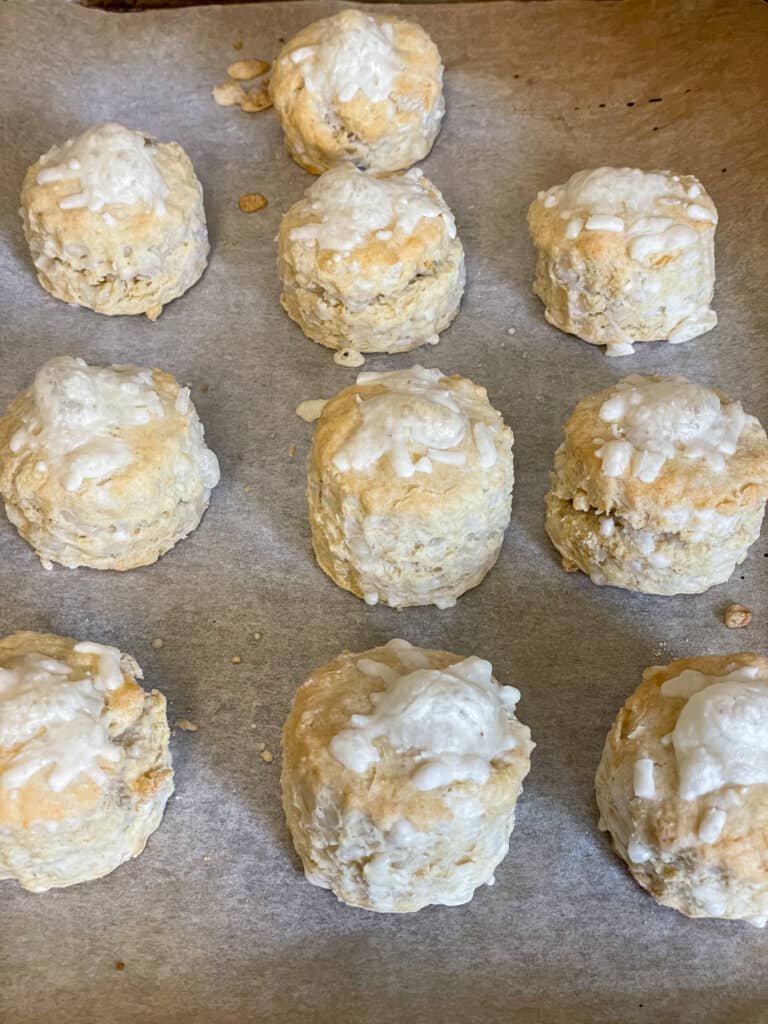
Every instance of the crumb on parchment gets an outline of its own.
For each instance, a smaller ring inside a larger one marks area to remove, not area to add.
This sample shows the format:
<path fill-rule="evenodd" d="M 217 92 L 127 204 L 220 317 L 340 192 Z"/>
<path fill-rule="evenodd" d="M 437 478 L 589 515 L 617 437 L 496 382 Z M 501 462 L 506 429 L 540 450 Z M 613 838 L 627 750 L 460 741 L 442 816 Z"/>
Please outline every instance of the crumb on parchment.
<path fill-rule="evenodd" d="M 253 213 L 265 208 L 268 204 L 266 197 L 259 193 L 247 193 L 240 196 L 238 203 L 239 209 L 245 213 Z"/>
<path fill-rule="evenodd" d="M 179 718 L 174 723 L 175 727 L 185 732 L 195 732 L 199 730 L 199 726 L 188 719 L 184 718 Z"/>
<path fill-rule="evenodd" d="M 739 603 L 731 603 L 726 608 L 724 612 L 724 622 L 727 628 L 732 629 L 737 629 L 746 627 L 752 620 L 752 611 Z"/>
<path fill-rule="evenodd" d="M 261 76 L 267 72 L 271 66 L 269 62 L 259 59 L 240 59 L 230 64 L 227 69 L 227 73 L 230 78 L 236 80 L 249 81 Z"/>
<path fill-rule="evenodd" d="M 301 402 L 296 409 L 296 414 L 304 421 L 310 423 L 316 421 L 320 416 L 324 407 L 328 401 L 324 399 L 312 399 Z"/>

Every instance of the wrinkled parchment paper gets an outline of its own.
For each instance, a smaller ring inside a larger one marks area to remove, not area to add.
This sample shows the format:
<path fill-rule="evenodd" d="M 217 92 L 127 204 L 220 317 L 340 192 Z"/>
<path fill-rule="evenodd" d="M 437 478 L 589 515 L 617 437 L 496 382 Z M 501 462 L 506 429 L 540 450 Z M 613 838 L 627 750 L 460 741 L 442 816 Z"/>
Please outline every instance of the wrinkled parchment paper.
<path fill-rule="evenodd" d="M 698 597 L 654 598 L 594 587 L 583 575 L 564 575 L 543 531 L 543 498 L 563 419 L 577 399 L 631 372 L 679 373 L 722 387 L 768 421 L 766 266 L 766 54 L 768 9 L 759 2 L 506 2 L 406 8 L 433 35 L 445 59 L 448 115 L 433 153 L 423 165 L 454 210 L 468 258 L 469 283 L 461 314 L 437 347 L 403 356 L 369 358 L 366 370 L 401 367 L 418 360 L 484 383 L 516 434 L 513 519 L 499 564 L 484 584 L 449 611 L 372 609 L 332 585 L 313 563 L 305 511 L 304 464 L 312 429 L 293 413 L 300 400 L 328 396 L 355 379 L 290 323 L 278 305 L 274 238 L 281 214 L 312 180 L 285 155 L 275 114 L 217 108 L 209 93 L 237 56 L 274 57 L 281 39 L 341 5 L 316 1 L 114 15 L 59 2 L 11 0 L 0 5 L 2 296 L 0 404 L 28 385 L 38 365 L 54 354 L 162 366 L 188 384 L 224 473 L 200 530 L 153 567 L 124 574 L 43 569 L 3 518 L 0 522 L 0 629 L 46 629 L 119 645 L 139 658 L 149 684 L 168 694 L 171 720 L 187 718 L 200 727 L 173 737 L 178 792 L 143 856 L 101 881 L 33 897 L 9 882 L 0 884 L 0 1019 L 6 1024 L 317 1022 L 332 1024 L 730 1022 L 754 1024 L 768 1020 L 767 934 L 739 924 L 692 922 L 657 906 L 630 878 L 597 830 L 591 783 L 606 729 L 646 666 L 689 654 L 767 646 L 766 534 L 729 583 Z M 423 645 L 485 656 L 524 695 L 518 712 L 538 742 L 508 858 L 470 906 L 385 917 L 347 908 L 302 880 L 284 828 L 278 793 L 280 727 L 300 680 L 343 648 L 365 649 L 398 635 Z M 644 345 L 633 358 L 615 359 L 548 326 L 530 289 L 534 262 L 523 215 L 536 191 L 601 163 L 674 168 L 699 175 L 719 206 L 717 330 L 684 346 Z M 16 212 L 24 168 L 52 144 L 108 118 L 184 144 L 204 184 L 213 250 L 205 279 L 154 323 L 70 308 L 45 295 L 34 279 Z M 721 610 L 731 600 L 754 609 L 753 625 L 738 634 L 724 629 Z M 266 194 L 268 208 L 250 216 L 237 209 L 241 193 Z M 276 756 L 270 765 L 260 758 L 261 743 Z"/>

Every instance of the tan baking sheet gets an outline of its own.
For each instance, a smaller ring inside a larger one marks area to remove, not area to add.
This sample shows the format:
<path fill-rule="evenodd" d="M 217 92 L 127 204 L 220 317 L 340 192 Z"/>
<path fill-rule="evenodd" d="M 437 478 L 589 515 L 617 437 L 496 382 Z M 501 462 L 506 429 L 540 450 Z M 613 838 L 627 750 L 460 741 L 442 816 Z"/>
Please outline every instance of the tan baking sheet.
<path fill-rule="evenodd" d="M 766 535 L 729 583 L 697 598 L 648 598 L 593 586 L 584 576 L 563 574 L 542 530 L 542 500 L 562 421 L 576 399 L 630 372 L 678 372 L 723 387 L 768 421 L 766 147 L 768 8 L 759 2 L 537 2 L 408 7 L 438 41 L 446 63 L 448 117 L 426 169 L 454 209 L 468 257 L 469 284 L 461 315 L 437 347 L 411 356 L 370 358 L 366 370 L 418 361 L 483 382 L 517 434 L 513 521 L 499 564 L 486 582 L 449 611 L 371 609 L 334 587 L 312 563 L 305 512 L 304 462 L 312 429 L 293 414 L 300 400 L 331 394 L 354 379 L 288 321 L 279 307 L 273 238 L 282 212 L 311 180 L 286 157 L 273 112 L 250 116 L 216 107 L 209 93 L 236 54 L 272 58 L 282 38 L 340 5 L 315 1 L 116 15 L 58 2 L 11 0 L 0 5 L 2 133 L 0 404 L 28 384 L 38 364 L 56 354 L 161 365 L 189 384 L 224 476 L 200 530 L 153 568 L 122 574 L 42 569 L 3 518 L 0 522 L 0 629 L 41 628 L 117 644 L 139 658 L 149 683 L 169 695 L 172 719 L 186 716 L 201 727 L 173 738 L 178 791 L 144 856 L 101 881 L 38 897 L 0 884 L 0 1020 L 5 1024 L 320 1022 L 332 1024 L 731 1022 L 768 1021 L 767 934 L 737 924 L 690 922 L 658 906 L 632 882 L 597 830 L 591 782 L 606 729 L 645 666 L 682 655 L 767 645 Z M 364 649 L 394 636 L 491 658 L 499 676 L 524 692 L 520 712 L 538 743 L 507 860 L 471 905 L 398 918 L 351 910 L 302 880 L 284 830 L 278 795 L 279 731 L 295 688 L 309 670 L 345 648 Z M 536 190 L 600 163 L 671 167 L 700 175 L 719 206 L 717 330 L 684 346 L 646 345 L 632 358 L 615 360 L 548 327 L 530 288 L 533 261 L 523 215 Z M 203 182 L 214 250 L 203 282 L 153 324 L 137 318 L 109 319 L 55 302 L 35 283 L 16 214 L 23 169 L 53 143 L 109 118 L 184 144 Z M 755 610 L 750 629 L 732 634 L 721 623 L 722 608 L 734 599 Z M 240 194 L 263 191 L 270 207 L 249 217 L 237 209 Z M 274 764 L 261 762 L 259 743 L 276 753 Z"/>

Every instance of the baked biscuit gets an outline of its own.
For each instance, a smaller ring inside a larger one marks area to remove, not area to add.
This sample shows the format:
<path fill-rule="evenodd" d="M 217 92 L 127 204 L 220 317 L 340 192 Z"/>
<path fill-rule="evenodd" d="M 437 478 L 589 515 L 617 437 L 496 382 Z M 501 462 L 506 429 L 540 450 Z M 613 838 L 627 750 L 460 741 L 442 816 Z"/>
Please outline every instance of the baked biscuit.
<path fill-rule="evenodd" d="M 565 426 L 565 441 L 557 451 L 546 506 L 546 529 L 567 570 L 580 569 L 596 582 L 654 594 L 699 593 L 727 580 L 759 535 L 768 496 L 768 439 L 760 422 L 723 394 L 677 377 L 631 376 L 579 403 Z"/>
<path fill-rule="evenodd" d="M 41 286 L 55 297 L 108 315 L 145 314 L 154 321 L 165 305 L 185 292 L 200 278 L 206 266 L 209 247 L 201 185 L 184 150 L 177 143 L 162 143 L 113 122 L 89 129 L 81 135 L 49 150 L 27 171 L 21 197 L 21 213 L 25 234 Z"/>
<path fill-rule="evenodd" d="M 284 46 L 274 64 L 270 85 L 271 97 L 283 127 L 287 149 L 296 163 L 315 175 L 343 163 L 380 171 L 393 171 L 407 168 L 427 156 L 440 128 L 445 109 L 442 86 L 443 67 L 438 49 L 420 25 L 385 14 L 369 14 L 355 10 L 346 10 L 306 26 Z"/>
<path fill-rule="evenodd" d="M 497 560 L 509 519 L 513 481 L 513 434 L 487 399 L 486 390 L 459 376 L 445 377 L 439 370 L 419 367 L 385 374 L 366 373 L 325 405 L 317 426 L 310 455 L 308 493 L 312 539 L 318 563 L 336 584 L 372 604 L 380 602 L 395 607 L 434 604 L 441 608 L 452 607 L 461 594 L 479 584 Z"/>
<path fill-rule="evenodd" d="M 0 421 L 0 491 L 8 517 L 48 569 L 52 561 L 66 566 L 124 570 L 151 563 L 197 527 L 220 475 L 217 458 L 205 445 L 203 428 L 186 389 L 165 372 L 128 366 L 90 367 L 81 358 L 57 357 L 42 365 L 31 388 L 18 396 Z"/>
<path fill-rule="evenodd" d="M 145 692 L 137 681 L 143 676 L 134 659 L 113 647 L 47 634 L 19 632 L 0 640 L 0 879 L 13 878 L 32 893 L 71 885 L 106 875 L 130 858 L 138 856 L 161 821 L 165 806 L 174 789 L 165 698 L 157 691 Z"/>
<path fill-rule="evenodd" d="M 492 666 L 482 659 L 416 648 L 403 640 L 393 640 L 384 646 L 358 654 L 343 653 L 329 664 L 315 671 L 297 692 L 283 732 L 282 792 L 286 819 L 309 882 L 332 890 L 344 903 L 380 912 L 413 912 L 429 904 L 458 905 L 470 901 L 478 885 L 493 883 L 493 872 L 507 853 L 517 798 L 530 767 L 531 733 L 513 714 L 521 693 L 513 687 L 499 685 L 492 675 Z"/>
<path fill-rule="evenodd" d="M 615 851 L 627 864 L 634 878 L 660 902 L 690 917 L 740 918 L 762 928 L 768 916 L 768 659 L 745 653 L 731 655 L 688 658 L 646 670 L 640 686 L 624 705 L 608 735 L 596 779 L 596 794 L 601 816 L 600 827 L 610 832 Z"/>
<path fill-rule="evenodd" d="M 632 354 L 634 342 L 662 340 L 680 344 L 714 328 L 718 318 L 710 306 L 715 281 L 714 242 L 717 213 L 713 202 L 695 177 L 662 171 L 645 172 L 636 169 L 603 167 L 574 174 L 567 183 L 541 192 L 528 211 L 529 229 L 538 254 L 534 290 L 545 305 L 545 317 L 551 324 L 592 344 L 606 346 L 606 355 Z"/>
<path fill-rule="evenodd" d="M 453 217 L 440 192 L 416 169 L 393 175 L 369 174 L 345 165 L 324 173 L 283 217 L 279 234 L 279 270 L 283 285 L 280 303 L 309 338 L 332 349 L 349 349 L 361 352 L 402 352 L 427 343 L 436 343 L 458 312 L 465 281 L 464 255 Z"/>

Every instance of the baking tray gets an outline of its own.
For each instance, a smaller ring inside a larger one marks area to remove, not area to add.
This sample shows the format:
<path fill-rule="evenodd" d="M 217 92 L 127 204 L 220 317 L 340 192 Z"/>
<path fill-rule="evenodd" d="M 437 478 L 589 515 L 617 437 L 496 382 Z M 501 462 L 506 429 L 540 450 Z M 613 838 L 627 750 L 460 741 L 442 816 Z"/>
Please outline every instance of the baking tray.
<path fill-rule="evenodd" d="M 301 400 L 328 396 L 355 379 L 290 323 L 279 306 L 273 239 L 282 213 L 312 180 L 286 157 L 274 112 L 251 115 L 215 106 L 209 94 L 235 56 L 273 57 L 282 39 L 341 5 L 316 0 L 118 15 L 61 3 L 11 0 L 0 5 L 1 187 L 2 405 L 29 383 L 38 365 L 55 354 L 163 366 L 189 386 L 224 474 L 200 529 L 154 566 L 125 574 L 62 570 L 46 573 L 4 519 L 0 523 L 0 629 L 44 629 L 115 644 L 137 656 L 150 684 L 168 694 L 171 720 L 189 718 L 200 730 L 172 738 L 178 791 L 143 856 L 103 880 L 34 896 L 7 882 L 0 885 L 0 1019 L 5 1024 L 109 1022 L 458 1022 L 766 1022 L 766 933 L 735 923 L 691 921 L 656 905 L 630 878 L 596 827 L 592 782 L 605 731 L 646 666 L 682 655 L 766 646 L 766 538 L 759 541 L 729 583 L 700 596 L 661 599 L 594 587 L 583 575 L 564 575 L 543 531 L 543 499 L 563 420 L 578 399 L 631 372 L 679 373 L 721 387 L 768 421 L 766 147 L 766 6 L 757 2 L 549 2 L 407 6 L 437 41 L 445 60 L 448 116 L 425 169 L 454 209 L 467 254 L 469 281 L 461 315 L 435 349 L 367 360 L 367 371 L 423 362 L 483 383 L 515 432 L 516 480 L 512 521 L 497 568 L 452 610 L 369 608 L 330 583 L 312 561 L 305 505 L 305 460 L 312 431 L 293 412 Z M 397 917 L 349 909 L 303 880 L 285 830 L 279 802 L 279 733 L 296 685 L 343 648 L 365 649 L 398 635 L 427 646 L 487 656 L 501 679 L 522 689 L 520 713 L 537 743 L 508 857 L 470 905 Z M 600 163 L 676 168 L 700 176 L 718 204 L 716 330 L 684 346 L 643 345 L 632 358 L 614 359 L 549 327 L 531 290 L 534 260 L 525 225 L 525 209 L 538 190 Z M 140 318 L 110 319 L 54 301 L 36 285 L 16 212 L 23 170 L 52 144 L 110 118 L 184 144 L 204 185 L 213 248 L 204 280 L 152 324 Z M 754 623 L 740 634 L 724 629 L 721 610 L 731 600 L 753 608 Z M 252 190 L 268 196 L 267 210 L 245 216 L 236 200 Z M 260 758 L 260 744 L 276 754 L 270 765 Z"/>

